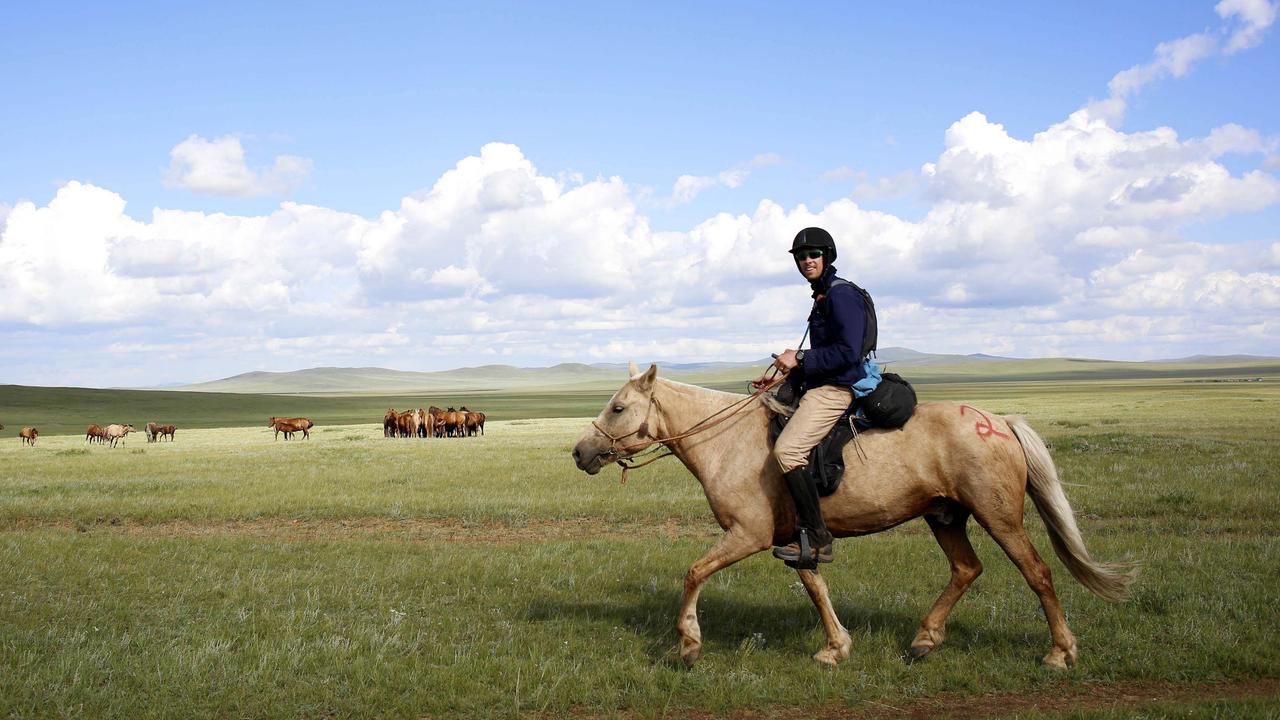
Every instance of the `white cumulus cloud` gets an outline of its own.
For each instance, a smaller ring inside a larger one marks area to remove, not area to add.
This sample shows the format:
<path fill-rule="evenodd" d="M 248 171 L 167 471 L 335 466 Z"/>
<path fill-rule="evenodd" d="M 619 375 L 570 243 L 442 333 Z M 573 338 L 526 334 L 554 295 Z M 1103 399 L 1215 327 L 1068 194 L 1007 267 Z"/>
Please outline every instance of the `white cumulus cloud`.
<path fill-rule="evenodd" d="M 761 154 L 748 161 L 709 176 L 681 175 L 675 182 L 668 205 L 673 206 L 690 202 L 707 189 L 720 186 L 732 189 L 740 187 L 747 179 L 754 168 L 771 166 L 782 162 L 782 158 L 775 154 Z"/>
<path fill-rule="evenodd" d="M 312 162 L 306 158 L 290 155 L 278 155 L 271 166 L 256 171 L 248 168 L 244 149 L 239 138 L 232 136 L 224 136 L 209 140 L 193 134 L 170 150 L 170 166 L 165 179 L 172 185 L 199 193 L 229 196 L 254 196 L 286 193 L 306 181 L 312 171 Z"/>
<path fill-rule="evenodd" d="M 1117 124 L 1126 111 L 1128 99 L 1149 84 L 1168 77 L 1178 78 L 1189 72 L 1198 62 L 1218 54 L 1230 55 L 1257 45 L 1276 18 L 1277 4 L 1264 0 L 1221 0 L 1214 8 L 1223 22 L 1219 27 L 1160 43 L 1156 47 L 1151 61 L 1131 67 L 1116 74 L 1109 83 L 1109 97 L 1089 105 L 1084 111 Z"/>
<path fill-rule="evenodd" d="M 1165 128 L 1128 134 L 1080 112 L 1028 138 L 1013 137 L 1002 125 L 974 112 L 948 128 L 944 151 L 920 173 L 933 206 L 917 221 L 863 208 L 851 197 L 813 209 L 761 200 L 751 214 L 714 214 L 684 231 L 654 232 L 638 206 L 638 192 L 620 178 L 574 178 L 544 174 L 513 144 L 491 143 L 442 174 L 429 189 L 372 218 L 287 201 L 268 215 L 246 216 L 157 209 L 145 220 L 130 219 L 121 196 L 90 184 L 67 182 L 46 206 L 21 201 L 8 211 L 0 238 L 0 322 L 56 335 L 101 326 L 113 328 L 103 345 L 119 358 L 154 347 L 186 363 L 283 362 L 287 367 L 378 362 L 406 368 L 470 364 L 524 357 L 546 362 L 636 354 L 691 359 L 759 357 L 798 338 L 808 297 L 785 252 L 797 227 L 828 227 L 839 243 L 838 267 L 876 294 L 883 342 L 941 351 L 1175 356 L 1186 342 L 1249 342 L 1255 352 L 1275 329 L 1280 280 L 1274 238 L 1205 245 L 1184 238 L 1182 226 L 1280 204 L 1280 180 L 1262 171 L 1232 173 L 1218 160 L 1224 152 L 1257 152 L 1268 142 L 1250 129 L 1230 125 L 1187 140 Z"/>
<path fill-rule="evenodd" d="M 1277 4 L 1264 0 L 1222 0 L 1215 7 L 1215 11 L 1224 19 L 1230 21 L 1235 20 L 1235 25 L 1230 30 L 1230 34 L 1224 50 L 1227 55 L 1256 46 L 1260 43 L 1264 32 L 1274 23 L 1277 15 Z"/>

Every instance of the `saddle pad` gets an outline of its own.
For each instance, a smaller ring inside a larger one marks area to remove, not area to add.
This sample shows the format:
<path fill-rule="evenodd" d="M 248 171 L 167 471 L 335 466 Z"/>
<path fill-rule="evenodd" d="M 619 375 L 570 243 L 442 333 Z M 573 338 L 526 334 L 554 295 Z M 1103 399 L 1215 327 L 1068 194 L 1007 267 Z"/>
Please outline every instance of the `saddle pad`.
<path fill-rule="evenodd" d="M 820 496 L 826 496 L 835 492 L 842 481 L 845 469 L 843 458 L 843 448 L 855 434 L 848 421 L 842 418 L 835 425 L 825 438 L 811 450 L 809 458 L 809 468 Z M 774 443 L 790 417 L 774 414 L 770 424 L 770 442 Z"/>

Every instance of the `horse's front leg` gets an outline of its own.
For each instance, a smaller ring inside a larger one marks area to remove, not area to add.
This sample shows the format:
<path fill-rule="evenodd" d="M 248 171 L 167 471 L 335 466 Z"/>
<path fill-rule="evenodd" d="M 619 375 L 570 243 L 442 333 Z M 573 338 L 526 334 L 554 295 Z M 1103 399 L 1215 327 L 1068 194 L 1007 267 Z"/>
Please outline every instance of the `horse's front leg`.
<path fill-rule="evenodd" d="M 832 666 L 849 657 L 851 646 L 851 637 L 839 620 L 834 610 L 824 578 L 816 570 L 797 570 L 802 583 L 819 612 L 827 638 L 827 645 L 812 656 L 815 660 Z"/>
<path fill-rule="evenodd" d="M 770 539 L 753 537 L 735 527 L 729 529 L 708 552 L 691 565 L 685 577 L 680 614 L 675 627 L 680 638 L 680 656 L 686 667 L 691 667 L 700 656 L 702 644 L 700 628 L 697 617 L 697 601 L 703 584 L 714 573 L 770 546 Z"/>

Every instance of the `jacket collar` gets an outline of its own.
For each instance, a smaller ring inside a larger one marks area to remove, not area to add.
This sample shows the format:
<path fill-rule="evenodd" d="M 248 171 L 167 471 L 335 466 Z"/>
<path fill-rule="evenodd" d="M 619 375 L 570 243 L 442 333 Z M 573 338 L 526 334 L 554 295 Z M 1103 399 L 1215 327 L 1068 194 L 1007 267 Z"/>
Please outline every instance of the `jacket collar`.
<path fill-rule="evenodd" d="M 828 266 L 820 277 L 810 283 L 811 288 L 815 299 L 827 293 L 836 275 L 837 269 L 833 266 Z"/>

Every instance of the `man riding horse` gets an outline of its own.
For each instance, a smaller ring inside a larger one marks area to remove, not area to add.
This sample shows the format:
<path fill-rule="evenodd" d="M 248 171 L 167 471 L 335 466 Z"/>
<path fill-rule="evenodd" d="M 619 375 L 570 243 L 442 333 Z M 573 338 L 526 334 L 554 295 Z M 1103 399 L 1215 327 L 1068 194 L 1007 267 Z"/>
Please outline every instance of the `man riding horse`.
<path fill-rule="evenodd" d="M 769 547 L 796 570 L 821 619 L 827 640 L 813 658 L 832 666 L 849 657 L 853 639 L 840 621 L 816 562 L 830 560 L 832 538 L 876 534 L 922 515 L 948 560 L 952 577 L 923 619 L 908 651 L 912 659 L 924 658 L 943 643 L 951 610 L 984 569 L 967 536 L 967 520 L 974 517 L 1011 559 L 1038 597 L 1054 645 L 1042 661 L 1051 668 L 1066 669 L 1078 661 L 1078 647 L 1053 584 L 1052 573 L 1028 537 L 1024 523 L 1024 500 L 1029 496 L 1043 521 L 1055 551 L 1073 577 L 1104 600 L 1123 601 L 1138 572 L 1133 564 L 1097 562 L 1088 552 L 1046 444 L 1024 418 L 989 413 L 969 404 L 940 401 L 911 406 L 903 423 L 876 421 L 882 402 L 875 397 L 898 383 L 868 358 L 876 340 L 874 311 L 865 292 L 834 275 L 835 244 L 827 232 L 809 227 L 798 235 L 792 247 L 799 271 L 811 283 L 816 301 L 808 319 L 813 347 L 802 355 L 794 349 L 780 354 L 775 365 L 808 391 L 772 449 L 766 444 L 773 418 L 755 396 L 726 393 L 658 378 L 656 364 L 643 373 L 632 364 L 630 377 L 586 428 L 571 451 L 576 467 L 593 476 L 610 463 L 635 468 L 627 463 L 656 445 L 663 445 L 699 480 L 716 521 L 725 533 L 687 569 L 676 625 L 682 662 L 691 667 L 702 654 L 703 642 L 696 606 L 710 576 Z M 861 435 L 859 447 L 840 450 L 844 461 L 857 461 L 855 476 L 821 499 L 807 469 L 807 454 L 856 402 L 856 409 L 880 426 Z M 759 389 L 777 382 L 761 378 L 753 382 Z"/>
<path fill-rule="evenodd" d="M 861 293 L 849 282 L 837 277 L 833 263 L 837 254 L 833 237 L 826 230 L 812 226 L 796 234 L 790 251 L 801 275 L 809 282 L 814 300 L 808 319 L 809 350 L 787 349 L 776 356 L 775 367 L 787 375 L 790 386 L 804 391 L 799 406 L 775 442 L 773 454 L 795 503 L 798 520 L 795 540 L 787 545 L 773 548 L 773 556 L 798 567 L 816 567 L 816 562 L 831 562 L 833 538 L 822 517 L 816 484 L 809 467 L 809 453 L 850 410 L 857 399 L 871 392 L 879 381 L 878 367 L 862 353 L 868 310 Z M 751 383 L 757 390 L 769 381 L 764 375 Z"/>

